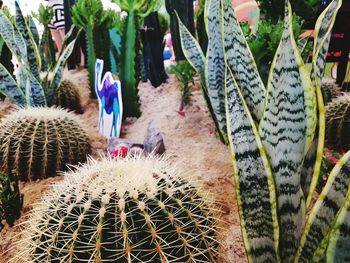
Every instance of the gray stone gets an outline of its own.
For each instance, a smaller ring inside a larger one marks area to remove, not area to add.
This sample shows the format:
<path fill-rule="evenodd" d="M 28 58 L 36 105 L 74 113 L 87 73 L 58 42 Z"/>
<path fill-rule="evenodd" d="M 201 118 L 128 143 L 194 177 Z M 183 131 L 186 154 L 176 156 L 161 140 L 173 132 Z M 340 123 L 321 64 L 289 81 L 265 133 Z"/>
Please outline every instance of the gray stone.
<path fill-rule="evenodd" d="M 136 148 L 143 149 L 143 145 L 132 142 L 131 140 L 119 138 L 114 137 L 110 137 L 108 140 L 108 147 L 107 149 L 109 153 L 110 153 L 121 148 L 122 147 L 127 147 L 129 151 L 130 150 Z"/>
<path fill-rule="evenodd" d="M 143 146 L 144 144 L 144 151 L 148 153 L 161 154 L 165 152 L 165 146 L 163 138 L 160 131 L 154 121 L 153 120 L 149 123 L 146 135 L 144 141 Z"/>

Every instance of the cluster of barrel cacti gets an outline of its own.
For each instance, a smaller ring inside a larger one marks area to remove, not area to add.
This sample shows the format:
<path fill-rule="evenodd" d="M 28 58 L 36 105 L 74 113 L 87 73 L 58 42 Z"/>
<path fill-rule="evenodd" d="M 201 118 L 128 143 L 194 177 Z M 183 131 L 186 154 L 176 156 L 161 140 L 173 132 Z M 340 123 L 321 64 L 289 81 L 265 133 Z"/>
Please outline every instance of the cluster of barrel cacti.
<path fill-rule="evenodd" d="M 28 109 L 22 109 L 3 118 L 0 124 L 0 162 L 3 164 L 1 168 L 9 173 L 13 170 L 15 170 L 19 179 L 24 181 L 40 179 L 57 175 L 57 171 L 68 169 L 65 164 L 75 164 L 85 161 L 88 150 L 87 137 L 84 130 L 75 116 L 64 110 L 53 108 L 30 108 Z"/>
<path fill-rule="evenodd" d="M 55 185 L 52 191 L 45 196 L 42 203 L 34 209 L 28 221 L 24 238 L 20 245 L 24 249 L 20 257 L 30 262 L 65 262 L 75 260 L 82 262 L 216 262 L 218 242 L 216 238 L 217 232 L 216 221 L 210 207 L 197 189 L 185 179 L 180 171 L 163 157 L 150 157 L 130 156 L 124 159 L 104 159 L 100 161 L 90 160 L 75 171 L 66 173 L 64 181 Z"/>

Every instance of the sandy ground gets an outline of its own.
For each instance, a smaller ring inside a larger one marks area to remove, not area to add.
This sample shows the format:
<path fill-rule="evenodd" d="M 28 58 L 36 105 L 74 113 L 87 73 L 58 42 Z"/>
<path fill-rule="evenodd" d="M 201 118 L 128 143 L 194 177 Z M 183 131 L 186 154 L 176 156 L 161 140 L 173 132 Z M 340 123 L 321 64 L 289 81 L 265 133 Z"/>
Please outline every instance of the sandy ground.
<path fill-rule="evenodd" d="M 175 160 L 182 163 L 183 167 L 192 173 L 191 177 L 200 183 L 207 192 L 213 195 L 218 215 L 220 229 L 218 238 L 221 243 L 219 263 L 236 262 L 246 262 L 239 223 L 239 219 L 233 187 L 232 170 L 229 148 L 221 143 L 215 134 L 214 125 L 209 115 L 200 89 L 194 88 L 190 103 L 184 109 L 184 116 L 178 113 L 181 97 L 175 76 L 170 76 L 167 83 L 155 89 L 148 83 L 141 83 L 139 89 L 142 115 L 139 119 L 129 118 L 124 122 L 122 130 L 122 137 L 142 143 L 148 125 L 151 120 L 155 121 L 161 131 L 165 141 L 166 151 Z M 40 201 L 40 196 L 55 182 L 62 180 L 62 176 L 44 180 L 26 183 L 21 183 L 21 190 L 24 195 L 24 206 L 22 218 L 18 220 L 13 228 L 5 227 L 0 234 L 0 262 L 6 262 L 11 259 L 20 248 L 15 246 L 15 242 L 20 239 L 21 224 L 25 221 L 26 216 L 36 202 Z M 74 80 L 82 89 L 82 101 L 84 112 L 81 116 L 82 122 L 88 127 L 87 131 L 90 139 L 91 151 L 91 156 L 98 157 L 100 153 L 104 153 L 106 148 L 106 140 L 97 133 L 98 106 L 96 101 L 88 99 L 86 72 L 71 72 L 65 76 Z M 11 102 L 0 102 L 0 118 L 14 108 Z"/>

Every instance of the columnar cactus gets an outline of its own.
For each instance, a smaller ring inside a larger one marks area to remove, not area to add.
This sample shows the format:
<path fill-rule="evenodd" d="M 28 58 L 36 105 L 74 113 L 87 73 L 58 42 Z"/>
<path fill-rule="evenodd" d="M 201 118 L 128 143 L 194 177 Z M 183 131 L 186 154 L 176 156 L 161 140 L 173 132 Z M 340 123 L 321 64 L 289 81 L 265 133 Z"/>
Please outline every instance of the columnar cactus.
<path fill-rule="evenodd" d="M 324 81 L 322 84 L 321 89 L 323 97 L 324 103 L 327 104 L 340 95 L 340 91 L 336 84 L 334 82 L 328 81 Z"/>
<path fill-rule="evenodd" d="M 82 113 L 81 101 L 79 92 L 78 88 L 72 81 L 68 80 L 63 80 L 56 91 L 55 98 L 55 105 L 62 107 L 71 111 L 75 111 L 77 113 Z"/>
<path fill-rule="evenodd" d="M 19 245 L 25 248 L 20 256 L 28 262 L 163 262 L 215 262 L 217 253 L 216 222 L 210 209 L 195 187 L 182 178 L 181 172 L 174 166 L 170 166 L 166 159 L 157 157 L 145 158 L 137 156 L 121 159 L 104 159 L 100 161 L 90 160 L 84 165 L 71 172 L 65 173 L 65 180 L 54 185 L 53 190 L 43 197 L 42 203 L 34 209 L 29 219 L 23 241 Z"/>
<path fill-rule="evenodd" d="M 329 104 L 327 105 L 326 110 L 326 145 L 330 148 L 334 150 L 342 151 L 346 151 L 350 150 L 350 99 L 350 95 L 344 95 L 335 99 Z"/>
<path fill-rule="evenodd" d="M 88 148 L 86 133 L 79 123 L 76 117 L 64 110 L 53 108 L 30 108 L 26 109 L 22 109 L 3 118 L 0 124 L 0 168 L 8 172 L 15 170 L 20 180 L 26 181 L 40 179 L 56 175 L 58 170 L 66 170 L 66 164 L 75 164 L 85 161 Z"/>

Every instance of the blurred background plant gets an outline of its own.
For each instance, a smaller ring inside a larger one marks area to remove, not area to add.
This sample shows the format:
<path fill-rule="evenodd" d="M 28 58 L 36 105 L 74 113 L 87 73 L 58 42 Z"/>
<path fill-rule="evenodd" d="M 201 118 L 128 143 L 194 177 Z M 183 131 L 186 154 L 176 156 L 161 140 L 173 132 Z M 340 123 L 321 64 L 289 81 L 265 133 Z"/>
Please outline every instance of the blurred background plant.
<path fill-rule="evenodd" d="M 336 152 L 330 152 L 322 156 L 322 162 L 320 170 L 320 175 L 318 179 L 318 182 L 316 187 L 316 191 L 319 193 L 321 193 L 328 179 L 330 173 L 334 167 L 337 163 L 340 158 L 341 158 L 343 154 Z"/>
<path fill-rule="evenodd" d="M 4 226 L 4 221 L 6 221 L 9 226 L 12 227 L 15 221 L 19 218 L 21 214 L 21 210 L 23 206 L 23 194 L 20 193 L 17 174 L 13 173 L 7 174 L 3 172 L 0 172 L 0 231 Z"/>
<path fill-rule="evenodd" d="M 78 0 L 73 6 L 71 11 L 73 24 L 85 30 L 87 43 L 87 66 L 89 73 L 89 77 L 91 93 L 92 98 L 96 98 L 95 89 L 95 66 L 96 58 L 104 60 L 104 72 L 111 71 L 111 62 L 110 58 L 111 40 L 109 34 L 109 29 L 117 26 L 118 17 L 112 9 L 104 10 L 101 0 Z"/>
<path fill-rule="evenodd" d="M 192 96 L 192 92 L 190 84 L 191 81 L 193 86 L 194 84 L 193 78 L 194 74 L 194 70 L 193 68 L 187 60 L 182 60 L 184 61 L 178 61 L 171 65 L 168 69 L 168 73 L 171 74 L 175 74 L 179 82 L 179 83 L 182 99 L 179 111 L 183 110 L 184 106 L 188 104 L 191 96 Z"/>

